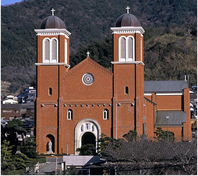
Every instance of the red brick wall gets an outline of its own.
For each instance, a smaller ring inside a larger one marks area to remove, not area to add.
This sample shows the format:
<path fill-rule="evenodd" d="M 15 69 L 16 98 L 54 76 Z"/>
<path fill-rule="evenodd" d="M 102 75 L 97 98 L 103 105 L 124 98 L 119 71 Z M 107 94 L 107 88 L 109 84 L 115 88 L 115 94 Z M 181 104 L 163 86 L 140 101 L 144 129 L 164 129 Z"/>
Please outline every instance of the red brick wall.
<path fill-rule="evenodd" d="M 145 121 L 146 125 L 146 130 L 148 137 L 149 140 L 153 140 L 154 135 L 154 131 L 155 117 L 155 106 L 154 104 L 150 102 L 145 99 L 144 102 L 145 105 L 144 110 L 144 116 L 146 117 Z M 150 96 L 144 96 L 147 98 L 151 100 L 153 98 Z"/>
<path fill-rule="evenodd" d="M 114 98 L 118 99 L 119 101 L 130 100 L 134 100 L 135 96 L 135 64 L 129 64 L 131 65 L 123 64 L 124 65 L 118 64 L 114 64 Z M 125 94 L 125 89 L 126 85 L 129 89 L 129 93 L 127 94 Z"/>
<path fill-rule="evenodd" d="M 157 109 L 160 110 L 182 110 L 182 95 L 172 95 L 174 96 L 170 95 L 157 95 L 156 97 Z"/>
<path fill-rule="evenodd" d="M 40 90 L 39 92 L 41 100 L 45 102 L 45 101 L 50 102 L 52 102 L 57 101 L 58 97 L 58 66 L 43 66 L 39 68 L 39 72 L 38 74 L 42 75 L 39 81 L 40 82 L 39 87 L 38 89 Z M 50 95 L 49 96 L 48 91 L 51 86 L 52 90 L 52 95 Z"/>
<path fill-rule="evenodd" d="M 106 69 L 97 64 L 93 61 L 90 59 L 86 59 L 75 67 L 70 70 L 64 74 L 63 79 L 63 85 L 62 90 L 63 90 L 62 94 L 63 98 L 63 102 L 65 100 L 70 101 L 68 100 L 75 101 L 90 101 L 88 100 L 94 101 L 98 101 L 103 100 L 101 101 L 107 100 L 111 100 L 112 96 L 112 73 L 110 72 Z M 82 78 L 85 73 L 90 73 L 94 76 L 94 80 L 93 84 L 89 86 L 85 85 L 82 81 Z M 72 91 L 73 93 L 70 92 Z"/>
<path fill-rule="evenodd" d="M 124 134 L 127 134 L 130 130 L 134 130 L 135 126 L 134 121 L 134 106 L 131 106 L 131 103 L 127 102 L 129 103 L 125 102 L 127 103 L 121 103 L 121 106 L 114 107 L 117 108 L 117 138 L 122 138 Z M 116 131 L 116 127 L 115 125 L 115 129 Z"/>
<path fill-rule="evenodd" d="M 63 114 L 62 119 L 61 119 L 63 123 L 61 125 L 62 129 L 62 133 L 60 134 L 60 138 L 62 145 L 60 145 L 60 151 L 63 151 L 63 153 L 66 153 L 66 144 L 68 144 L 69 153 L 71 154 L 75 152 L 74 149 L 74 139 L 75 133 L 74 135 L 76 125 L 82 120 L 85 119 L 92 119 L 94 120 L 100 125 L 101 129 L 101 133 L 103 133 L 107 135 L 107 136 L 111 136 L 111 120 L 112 122 L 111 113 L 111 108 L 107 103 L 104 107 L 101 103 L 98 107 L 96 103 L 89 103 L 89 104 L 88 108 L 84 103 L 82 108 L 79 104 L 78 104 L 77 108 L 73 103 L 72 107 L 70 107 L 68 106 L 63 108 Z M 73 111 L 73 118 L 72 120 L 68 120 L 67 117 L 67 111 L 68 109 L 72 109 Z M 109 111 L 109 118 L 108 120 L 104 120 L 103 117 L 103 111 L 104 109 L 108 109 Z M 94 104 L 94 106 L 91 105 Z"/>
<path fill-rule="evenodd" d="M 189 141 L 193 140 L 192 139 L 191 123 L 190 110 L 190 99 L 189 88 L 185 89 L 184 88 L 184 93 L 183 98 L 184 106 L 182 107 L 184 107 L 183 111 L 187 113 L 186 123 L 184 123 L 184 140 Z"/>

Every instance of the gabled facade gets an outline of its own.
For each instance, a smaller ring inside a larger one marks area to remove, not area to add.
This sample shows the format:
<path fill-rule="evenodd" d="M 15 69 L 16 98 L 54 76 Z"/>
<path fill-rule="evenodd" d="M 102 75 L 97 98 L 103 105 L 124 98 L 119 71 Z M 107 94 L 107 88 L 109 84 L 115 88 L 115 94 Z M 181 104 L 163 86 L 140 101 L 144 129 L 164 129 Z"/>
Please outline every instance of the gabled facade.
<path fill-rule="evenodd" d="M 76 149 L 88 143 L 97 146 L 97 142 L 102 133 L 117 139 L 122 137 L 131 130 L 136 130 L 139 136 L 146 135 L 149 140 L 153 140 L 154 134 L 159 118 L 157 117 L 162 106 L 167 110 L 179 110 L 186 113 L 186 119 L 183 118 L 183 129 L 180 128 L 173 132 L 177 133 L 181 129 L 183 133 L 183 139 L 190 140 L 188 133 L 189 129 L 188 121 L 189 115 L 187 106 L 189 105 L 188 88 L 181 89 L 183 93 L 181 98 L 174 99 L 178 105 L 173 106 L 171 109 L 166 109 L 166 105 L 157 95 L 158 92 L 145 92 L 143 46 L 143 36 L 144 30 L 135 16 L 129 13 L 129 8 L 127 8 L 127 13 L 119 17 L 116 22 L 116 27 L 111 28 L 113 40 L 113 49 L 112 72 L 107 70 L 91 59 L 88 52 L 86 57 L 81 63 L 70 69 L 69 60 L 69 39 L 70 33 L 66 28 L 64 22 L 59 18 L 55 16 L 52 9 L 52 16 L 47 17 L 41 24 L 41 29 L 36 29 L 37 37 L 37 87 L 36 110 L 36 139 L 38 147 L 37 150 L 40 153 L 58 153 L 77 154 Z M 179 109 L 174 108 L 182 105 Z M 180 135 L 176 135 L 180 139 Z"/>

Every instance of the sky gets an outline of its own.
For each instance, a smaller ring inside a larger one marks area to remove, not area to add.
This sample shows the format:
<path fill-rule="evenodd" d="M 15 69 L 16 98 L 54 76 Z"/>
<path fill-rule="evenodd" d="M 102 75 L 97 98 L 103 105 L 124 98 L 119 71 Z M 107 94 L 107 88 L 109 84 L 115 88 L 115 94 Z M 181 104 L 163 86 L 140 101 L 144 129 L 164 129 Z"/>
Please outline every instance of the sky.
<path fill-rule="evenodd" d="M 23 0 L 1 0 L 1 5 L 5 6 L 3 5 L 8 5 L 13 4 L 17 2 L 21 2 Z"/>

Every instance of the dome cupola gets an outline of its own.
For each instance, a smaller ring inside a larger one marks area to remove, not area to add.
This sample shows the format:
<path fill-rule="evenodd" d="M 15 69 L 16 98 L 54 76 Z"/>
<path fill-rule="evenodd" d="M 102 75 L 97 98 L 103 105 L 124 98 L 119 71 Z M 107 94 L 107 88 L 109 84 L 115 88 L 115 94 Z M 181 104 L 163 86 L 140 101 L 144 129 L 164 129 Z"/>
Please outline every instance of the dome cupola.
<path fill-rule="evenodd" d="M 133 15 L 129 13 L 129 9 L 130 9 L 128 5 L 126 9 L 127 11 L 128 12 L 124 14 L 119 17 L 116 21 L 116 27 L 139 27 L 141 26 L 139 20 Z"/>
<path fill-rule="evenodd" d="M 47 17 L 48 18 L 45 18 L 41 24 L 40 29 L 50 29 L 54 28 L 59 29 L 66 29 L 66 26 L 63 20 L 58 17 L 54 15 L 54 11 L 56 10 L 52 9 L 51 12 L 52 10 L 52 15 Z"/>

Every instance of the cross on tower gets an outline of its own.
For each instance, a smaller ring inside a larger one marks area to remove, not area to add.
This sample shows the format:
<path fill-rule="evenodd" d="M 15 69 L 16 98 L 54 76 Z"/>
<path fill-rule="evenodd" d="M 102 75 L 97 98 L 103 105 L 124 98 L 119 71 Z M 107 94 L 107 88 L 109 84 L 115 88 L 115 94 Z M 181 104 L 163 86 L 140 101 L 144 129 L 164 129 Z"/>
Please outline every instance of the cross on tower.
<path fill-rule="evenodd" d="M 52 12 L 52 16 L 54 16 L 54 13 L 55 11 L 53 7 L 51 11 Z"/>
<path fill-rule="evenodd" d="M 126 7 L 127 13 L 129 13 L 130 7 L 128 6 Z"/>
<path fill-rule="evenodd" d="M 88 50 L 86 54 L 87 54 L 87 57 L 89 57 L 90 53 Z"/>

